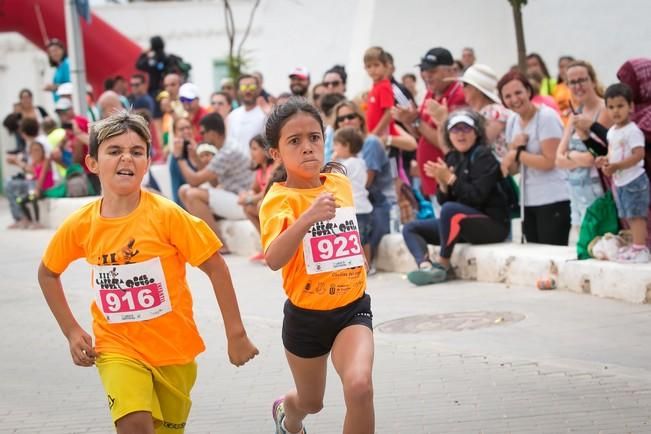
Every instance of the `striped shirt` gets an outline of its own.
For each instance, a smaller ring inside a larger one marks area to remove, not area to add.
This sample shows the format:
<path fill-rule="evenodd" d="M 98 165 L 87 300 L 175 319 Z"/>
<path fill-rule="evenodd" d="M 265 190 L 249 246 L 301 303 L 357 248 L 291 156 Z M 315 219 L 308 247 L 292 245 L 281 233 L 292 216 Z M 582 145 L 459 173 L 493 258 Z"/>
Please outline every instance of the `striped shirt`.
<path fill-rule="evenodd" d="M 227 142 L 210 161 L 207 168 L 216 174 L 218 178 L 219 186 L 225 190 L 237 194 L 243 191 L 249 190 L 252 184 L 254 172 L 251 169 L 251 165 L 249 157 L 240 151 L 237 145 L 231 142 Z"/>

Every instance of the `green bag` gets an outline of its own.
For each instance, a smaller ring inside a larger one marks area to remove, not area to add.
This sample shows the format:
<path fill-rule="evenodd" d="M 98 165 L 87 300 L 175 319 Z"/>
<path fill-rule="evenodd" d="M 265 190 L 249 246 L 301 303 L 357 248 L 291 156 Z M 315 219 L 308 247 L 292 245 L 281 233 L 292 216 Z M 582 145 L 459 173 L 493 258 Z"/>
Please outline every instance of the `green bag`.
<path fill-rule="evenodd" d="M 579 237 L 577 244 L 577 253 L 578 259 L 589 259 L 588 247 L 594 238 L 609 232 L 615 234 L 619 232 L 619 222 L 616 205 L 611 191 L 607 191 L 605 195 L 595 200 L 587 209 L 581 225 Z"/>
<path fill-rule="evenodd" d="M 50 198 L 75 197 L 96 195 L 96 193 L 92 185 L 86 175 L 82 166 L 77 163 L 72 163 L 66 170 L 66 174 L 64 180 L 57 185 L 44 191 L 42 196 Z"/>

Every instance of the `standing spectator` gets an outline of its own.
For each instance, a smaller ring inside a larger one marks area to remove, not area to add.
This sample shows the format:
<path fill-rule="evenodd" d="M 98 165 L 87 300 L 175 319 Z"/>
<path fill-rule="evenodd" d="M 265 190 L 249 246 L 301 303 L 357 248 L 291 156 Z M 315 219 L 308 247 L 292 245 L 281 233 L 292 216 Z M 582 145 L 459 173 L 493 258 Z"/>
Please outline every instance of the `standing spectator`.
<path fill-rule="evenodd" d="M 221 91 L 212 93 L 210 100 L 210 105 L 213 112 L 219 113 L 223 120 L 226 122 L 230 113 L 232 110 L 232 100 L 230 94 L 226 92 Z"/>
<path fill-rule="evenodd" d="M 273 99 L 272 95 L 268 93 L 264 87 L 264 79 L 263 74 L 259 71 L 255 71 L 250 74 L 255 77 L 258 83 L 258 85 L 260 89 L 260 96 L 268 103 Z"/>
<path fill-rule="evenodd" d="M 149 74 L 148 87 L 148 92 L 151 97 L 155 99 L 160 91 L 163 78 L 170 73 L 176 73 L 183 77 L 184 82 L 191 67 L 191 66 L 183 61 L 180 57 L 166 53 L 163 39 L 159 36 L 153 36 L 150 40 L 150 48 L 142 53 L 136 61 L 136 68 Z M 160 118 L 162 114 L 158 109 L 154 115 L 155 118 Z"/>
<path fill-rule="evenodd" d="M 307 98 L 310 85 L 310 75 L 308 70 L 304 67 L 299 66 L 290 71 L 289 75 L 290 83 L 290 90 L 292 95 Z"/>
<path fill-rule="evenodd" d="M 649 202 L 649 180 L 644 169 L 645 143 L 644 134 L 630 118 L 633 107 L 633 93 L 629 85 L 620 83 L 609 86 L 605 95 L 606 108 L 615 124 L 607 132 L 608 146 L 608 157 L 599 157 L 597 164 L 602 167 L 605 174 L 612 177 L 617 201 L 618 216 L 627 222 L 631 230 L 633 242 L 631 248 L 625 247 L 619 251 L 617 259 L 622 262 L 649 262 L 651 258 L 649 251 L 646 245 L 647 235 L 647 225 Z"/>
<path fill-rule="evenodd" d="M 463 91 L 465 99 L 469 107 L 480 114 L 484 117 L 485 132 L 484 143 L 489 146 L 500 160 L 507 153 L 508 149 L 504 132 L 507 120 L 512 113 L 502 105 L 497 92 L 497 77 L 492 69 L 485 65 L 476 63 L 466 69 L 459 81 L 463 83 Z"/>
<path fill-rule="evenodd" d="M 533 90 L 533 94 L 532 101 L 535 105 L 545 105 L 555 111 L 560 117 L 561 113 L 559 108 L 555 100 L 552 96 L 546 95 L 542 95 L 540 92 L 541 87 L 544 80 L 541 74 L 537 71 L 527 72 L 527 78 L 531 85 Z"/>
<path fill-rule="evenodd" d="M 567 246 L 570 228 L 570 205 L 568 189 L 562 172 L 555 167 L 556 153 L 563 134 L 563 128 L 558 114 L 545 105 L 537 106 L 532 103 L 533 89 L 526 77 L 519 72 L 509 72 L 498 81 L 498 89 L 504 105 L 515 113 L 507 122 L 506 137 L 510 149 L 502 161 L 503 172 L 514 173 L 521 167 L 521 198 L 524 202 L 524 216 L 523 233 L 527 242 Z"/>
<path fill-rule="evenodd" d="M 437 283 L 446 280 L 451 265 L 450 260 L 455 244 L 461 240 L 474 244 L 481 244 L 502 242 L 508 237 L 510 226 L 510 218 L 505 197 L 498 185 L 502 177 L 499 163 L 484 141 L 483 117 L 475 112 L 462 110 L 452 113 L 444 125 L 443 137 L 451 150 L 445 156 L 444 160 L 426 162 L 425 176 L 438 178 L 438 202 L 442 205 L 440 217 L 410 222 L 403 229 L 403 235 L 407 246 L 419 267 L 407 275 L 409 281 L 417 285 Z M 438 244 L 440 248 L 437 260 L 432 261 L 426 244 Z"/>
<path fill-rule="evenodd" d="M 116 76 L 107 78 L 104 82 L 104 91 L 111 91 L 115 93 L 118 97 L 123 108 L 128 109 L 130 105 L 129 101 L 127 97 L 128 91 L 128 86 L 126 81 L 123 76 L 118 75 Z"/>
<path fill-rule="evenodd" d="M 164 76 L 163 82 L 165 90 L 168 92 L 170 103 L 175 118 L 187 117 L 188 113 L 185 111 L 184 106 L 179 99 L 179 93 L 182 82 L 182 79 L 180 75 L 176 73 L 171 73 Z"/>
<path fill-rule="evenodd" d="M 556 85 L 556 80 L 552 78 L 546 65 L 541 56 L 536 53 L 530 53 L 527 57 L 527 74 L 534 72 L 540 74 L 542 77 L 540 88 L 540 95 L 547 96 L 552 96 L 554 93 Z"/>
<path fill-rule="evenodd" d="M 595 158 L 583 142 L 583 138 L 587 138 L 590 134 L 589 127 L 593 122 L 598 122 L 608 128 L 613 124 L 600 94 L 601 90 L 593 66 L 587 62 L 581 61 L 573 61 L 567 68 L 567 78 L 566 82 L 572 92 L 571 97 L 577 102 L 576 113 L 571 113 L 556 155 L 556 166 L 566 170 L 571 202 L 571 223 L 577 230 L 580 226 L 587 208 L 599 197 L 604 193 L 598 171 L 595 166 Z"/>
<path fill-rule="evenodd" d="M 53 38 L 48 43 L 46 48 L 50 66 L 56 68 L 53 78 L 52 83 L 45 86 L 43 90 L 51 91 L 55 102 L 60 98 L 56 95 L 56 91 L 61 84 L 70 82 L 71 80 L 69 63 L 65 46 L 61 40 Z"/>
<path fill-rule="evenodd" d="M 115 92 L 111 90 L 107 90 L 102 93 L 98 99 L 97 104 L 98 109 L 100 118 L 104 119 L 124 109 L 119 95 Z"/>
<path fill-rule="evenodd" d="M 401 81 L 404 87 L 411 93 L 412 97 L 416 100 L 418 92 L 417 85 L 417 79 L 415 74 L 411 73 L 406 73 L 401 77 Z"/>
<path fill-rule="evenodd" d="M 198 171 L 193 170 L 188 164 L 181 143 L 175 141 L 174 157 L 177 161 L 182 174 L 189 185 L 179 188 L 179 195 L 188 212 L 204 220 L 219 237 L 220 233 L 213 215 L 230 220 L 244 220 L 246 216 L 241 206 L 238 205 L 239 195 L 250 188 L 252 180 L 249 155 L 241 152 L 240 148 L 231 142 L 227 142 L 225 134 L 225 128 L 222 118 L 216 113 L 209 113 L 201 121 L 203 141 L 217 147 L 219 151 L 206 167 Z M 204 188 L 200 186 L 206 182 L 217 185 L 217 187 Z M 226 245 L 222 253 L 229 251 Z"/>
<path fill-rule="evenodd" d="M 424 176 L 424 166 L 427 161 L 436 161 L 444 155 L 445 144 L 441 140 L 436 122 L 428 113 L 431 106 L 435 105 L 449 112 L 466 105 L 462 84 L 455 80 L 455 75 L 452 69 L 453 58 L 449 50 L 441 47 L 436 47 L 431 49 L 422 57 L 419 65 L 422 77 L 427 87 L 427 92 L 419 110 L 411 109 L 396 108 L 395 117 L 418 139 L 417 160 L 422 183 L 422 192 L 432 200 L 435 215 L 438 215 L 439 206 L 436 201 L 437 180 Z"/>
<path fill-rule="evenodd" d="M 208 114 L 208 110 L 201 106 L 198 89 L 194 83 L 185 83 L 180 87 L 179 94 L 179 101 L 183 104 L 184 110 L 187 112 L 193 128 L 194 139 L 198 144 L 202 139 L 200 124 L 201 119 Z"/>
<path fill-rule="evenodd" d="M 312 104 L 319 108 L 322 97 L 327 94 L 326 88 L 323 83 L 318 83 L 313 86 L 311 94 L 312 98 Z"/>
<path fill-rule="evenodd" d="M 367 49 L 364 55 L 364 63 L 366 71 L 373 82 L 373 87 L 369 93 L 366 114 L 366 124 L 370 134 L 378 136 L 395 135 L 391 111 L 395 101 L 391 83 L 388 78 L 390 74 L 389 63 L 389 58 L 386 52 L 380 47 L 372 47 Z"/>
<path fill-rule="evenodd" d="M 131 92 L 130 101 L 130 105 L 146 108 L 150 113 L 152 117 L 156 110 L 154 100 L 151 95 L 147 93 L 146 82 L 146 77 L 142 74 L 135 74 L 131 76 L 130 84 Z"/>
<path fill-rule="evenodd" d="M 558 61 L 558 71 L 556 87 L 553 96 L 558 106 L 561 113 L 561 119 L 566 126 L 569 118 L 572 113 L 570 106 L 572 99 L 571 89 L 567 85 L 567 66 L 575 60 L 572 56 L 566 56 L 561 56 Z"/>
<path fill-rule="evenodd" d="M 230 113 L 227 120 L 227 132 L 229 140 L 235 144 L 243 155 L 249 155 L 249 144 L 252 138 L 263 132 L 266 115 L 262 109 L 257 103 L 260 92 L 260 88 L 256 77 L 246 74 L 242 74 L 238 80 L 238 93 L 241 104 L 242 105 Z"/>
<path fill-rule="evenodd" d="M 476 60 L 474 49 L 470 47 L 466 47 L 462 49 L 461 62 L 463 66 L 463 72 L 471 66 L 475 64 Z"/>
<path fill-rule="evenodd" d="M 324 74 L 322 84 L 325 88 L 325 93 L 333 93 L 345 95 L 346 91 L 347 74 L 344 65 L 336 65 L 331 68 Z"/>

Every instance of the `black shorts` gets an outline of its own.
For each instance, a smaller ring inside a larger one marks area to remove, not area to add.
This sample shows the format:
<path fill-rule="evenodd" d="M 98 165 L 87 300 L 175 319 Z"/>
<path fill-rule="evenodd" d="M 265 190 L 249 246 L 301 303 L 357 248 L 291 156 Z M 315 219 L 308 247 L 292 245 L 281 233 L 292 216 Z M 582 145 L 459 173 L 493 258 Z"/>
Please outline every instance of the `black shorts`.
<path fill-rule="evenodd" d="M 283 344 L 287 351 L 299 357 L 308 358 L 318 357 L 329 353 L 338 334 L 346 327 L 359 324 L 366 326 L 372 330 L 372 317 L 370 296 L 366 294 L 346 306 L 324 311 L 305 309 L 295 306 L 288 299 L 284 306 L 284 317 L 282 331 Z"/>

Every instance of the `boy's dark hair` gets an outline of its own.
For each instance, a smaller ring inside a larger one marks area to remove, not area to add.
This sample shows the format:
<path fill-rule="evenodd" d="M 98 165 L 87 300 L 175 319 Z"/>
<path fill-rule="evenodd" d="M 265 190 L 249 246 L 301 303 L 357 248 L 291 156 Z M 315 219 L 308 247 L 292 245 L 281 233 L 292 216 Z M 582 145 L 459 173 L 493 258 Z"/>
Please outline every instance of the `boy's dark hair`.
<path fill-rule="evenodd" d="M 319 102 L 320 109 L 326 116 L 330 116 L 334 107 L 340 102 L 346 99 L 344 95 L 336 93 L 331 94 L 326 94 L 322 96 Z"/>
<path fill-rule="evenodd" d="M 39 132 L 39 124 L 37 120 L 33 118 L 29 117 L 21 118 L 19 129 L 19 131 L 29 137 L 37 137 Z"/>
<path fill-rule="evenodd" d="M 282 128 L 291 118 L 300 113 L 303 113 L 313 118 L 318 124 L 323 135 L 324 128 L 322 119 L 318 110 L 303 97 L 291 97 L 285 104 L 274 106 L 266 121 L 265 128 L 265 144 L 267 148 L 278 149 L 280 136 Z M 281 165 L 276 169 L 268 183 L 265 194 L 275 182 L 282 182 L 287 180 L 287 174 L 285 168 Z M 345 169 L 341 164 L 334 162 L 328 162 L 321 170 L 322 173 L 336 172 L 346 174 Z"/>
<path fill-rule="evenodd" d="M 223 136 L 225 135 L 225 127 L 223 119 L 219 113 L 214 112 L 205 116 L 200 120 L 200 124 L 204 129 L 206 131 L 213 131 Z"/>
<path fill-rule="evenodd" d="M 354 155 L 358 154 L 362 149 L 364 142 L 364 138 L 360 132 L 356 128 L 352 127 L 344 127 L 336 131 L 334 137 L 334 141 L 346 146 L 350 149 L 351 154 Z"/>
<path fill-rule="evenodd" d="M 325 72 L 324 76 L 329 73 L 334 73 L 338 74 L 344 85 L 346 84 L 347 80 L 347 73 L 344 65 L 334 65 L 334 66 Z"/>
<path fill-rule="evenodd" d="M 146 144 L 147 155 L 149 156 L 151 151 L 151 134 L 146 121 L 141 115 L 125 110 L 121 110 L 115 112 L 110 116 L 92 124 L 89 141 L 89 154 L 92 158 L 97 159 L 99 146 L 105 141 L 111 138 L 125 133 L 131 131 L 138 135 Z"/>
<path fill-rule="evenodd" d="M 115 79 L 111 77 L 109 77 L 105 79 L 103 83 L 104 88 L 105 92 L 107 90 L 112 90 L 114 87 L 115 83 Z"/>
<path fill-rule="evenodd" d="M 11 113 L 5 117 L 3 121 L 3 126 L 8 130 L 9 134 L 14 134 L 19 131 L 20 121 L 22 117 L 22 113 Z"/>
<path fill-rule="evenodd" d="M 371 62 L 379 62 L 384 65 L 388 65 L 389 61 L 387 54 L 382 48 L 378 46 L 374 46 L 366 50 L 363 60 L 365 65 Z"/>
<path fill-rule="evenodd" d="M 633 93 L 631 87 L 624 83 L 617 83 L 609 86 L 606 90 L 604 95 L 604 99 L 607 104 L 608 100 L 617 97 L 622 97 L 626 100 L 629 105 L 633 103 Z"/>

